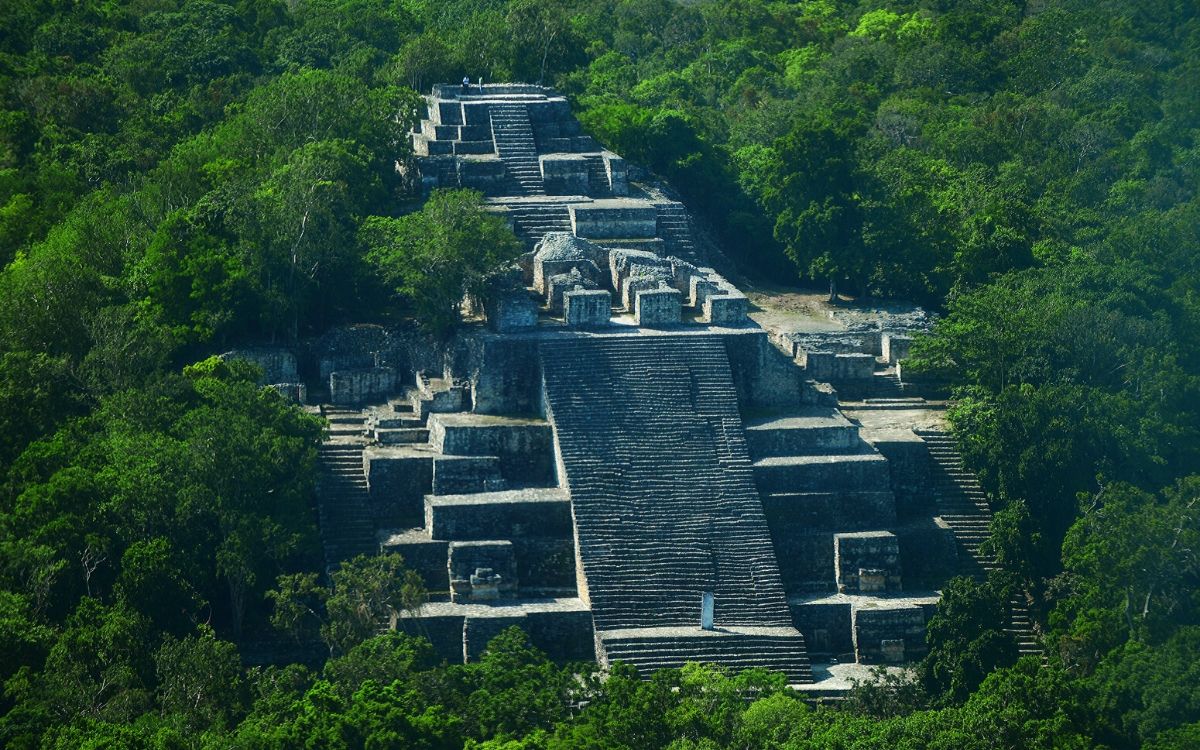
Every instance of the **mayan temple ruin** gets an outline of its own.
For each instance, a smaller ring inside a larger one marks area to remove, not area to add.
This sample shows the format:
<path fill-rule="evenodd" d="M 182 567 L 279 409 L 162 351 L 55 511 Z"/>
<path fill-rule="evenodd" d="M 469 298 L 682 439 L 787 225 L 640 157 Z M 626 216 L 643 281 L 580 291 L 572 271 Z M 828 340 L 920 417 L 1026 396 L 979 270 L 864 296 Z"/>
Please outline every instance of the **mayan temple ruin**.
<path fill-rule="evenodd" d="M 507 219 L 528 250 L 504 291 L 442 351 L 376 325 L 333 331 L 303 352 L 253 352 L 274 382 L 297 382 L 297 360 L 309 361 L 331 429 L 321 451 L 320 526 L 328 565 L 362 553 L 397 552 L 424 578 L 432 597 L 420 611 L 402 616 L 399 627 L 426 636 L 447 661 L 473 660 L 502 629 L 517 624 L 553 658 L 628 662 L 643 674 L 693 661 L 781 670 L 797 688 L 832 695 L 867 665 L 912 663 L 925 653 L 925 628 L 946 579 L 955 574 L 981 575 L 992 563 L 978 551 L 990 519 L 986 503 L 940 427 L 940 405 L 904 390 L 899 378 L 911 330 L 883 325 L 825 335 L 769 331 L 753 321 L 749 299 L 711 266 L 682 203 L 583 132 L 564 97 L 537 85 L 435 86 L 414 144 L 423 187 L 469 187 L 485 193 L 490 209 Z M 1011 628 L 1031 650 L 1024 612 L 1015 604 Z"/>

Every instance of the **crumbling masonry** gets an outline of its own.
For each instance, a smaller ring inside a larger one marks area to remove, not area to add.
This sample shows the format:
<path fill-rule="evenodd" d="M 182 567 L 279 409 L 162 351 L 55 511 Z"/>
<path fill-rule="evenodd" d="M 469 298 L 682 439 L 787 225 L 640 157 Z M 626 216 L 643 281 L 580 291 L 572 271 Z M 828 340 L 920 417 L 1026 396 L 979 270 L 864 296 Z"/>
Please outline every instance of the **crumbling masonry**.
<path fill-rule="evenodd" d="M 528 246 L 515 290 L 491 301 L 487 328 L 467 329 L 442 353 L 386 342 L 383 333 L 351 332 L 371 343 L 310 352 L 332 430 L 322 452 L 321 525 L 329 565 L 364 551 L 399 551 L 435 594 L 420 613 L 402 618 L 401 627 L 427 636 L 447 660 L 472 660 L 499 630 L 516 623 L 555 658 L 629 662 L 644 672 L 692 661 L 780 670 L 796 685 L 812 685 L 813 665 L 838 660 L 865 664 L 910 662 L 924 654 L 924 628 L 945 578 L 976 562 L 949 522 L 942 518 L 926 440 L 911 430 L 868 441 L 842 412 L 830 382 L 843 361 L 781 350 L 747 316 L 747 299 L 699 256 L 683 205 L 630 177 L 626 163 L 582 133 L 564 98 L 537 86 L 493 85 L 463 93 L 459 87 L 435 87 L 414 143 L 425 187 L 465 186 L 482 190 Z M 712 602 L 712 627 L 702 627 L 702 598 Z M 961 528 L 979 530 L 966 512 L 956 505 Z"/>

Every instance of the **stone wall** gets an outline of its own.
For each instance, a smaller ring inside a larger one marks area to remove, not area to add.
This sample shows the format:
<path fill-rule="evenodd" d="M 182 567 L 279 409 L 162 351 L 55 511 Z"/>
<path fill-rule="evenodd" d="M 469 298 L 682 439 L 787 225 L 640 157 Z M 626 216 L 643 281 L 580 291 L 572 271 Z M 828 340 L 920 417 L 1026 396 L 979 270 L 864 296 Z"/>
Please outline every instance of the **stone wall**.
<path fill-rule="evenodd" d="M 896 536 L 888 531 L 869 532 L 852 532 L 835 534 L 834 540 L 837 583 L 839 592 L 852 593 L 871 593 L 901 590 L 900 550 Z"/>
<path fill-rule="evenodd" d="M 577 236 L 591 239 L 655 237 L 657 233 L 657 215 L 654 206 L 630 200 L 613 199 L 611 200 L 598 200 L 588 204 L 574 204 L 569 207 L 572 230 Z"/>
<path fill-rule="evenodd" d="M 681 324 L 681 295 L 678 290 L 667 287 L 653 288 L 636 291 L 634 308 L 636 320 L 639 326 L 648 327 L 667 327 Z"/>
<path fill-rule="evenodd" d="M 224 360 L 237 359 L 247 361 L 255 365 L 261 369 L 263 374 L 259 381 L 261 385 L 274 384 L 288 384 L 297 382 L 299 378 L 296 355 L 291 350 L 280 348 L 247 348 L 232 350 L 219 356 Z"/>
<path fill-rule="evenodd" d="M 434 414 L 429 417 L 430 444 L 437 450 L 450 455 L 477 456 L 494 456 L 500 459 L 500 471 L 507 481 L 518 484 L 535 485 L 551 484 L 554 480 L 553 434 L 549 425 L 543 421 L 496 418 L 475 414 Z"/>
<path fill-rule="evenodd" d="M 803 364 L 811 378 L 825 382 L 838 381 L 868 380 L 873 377 L 875 362 L 874 356 L 869 354 L 808 351 L 802 356 Z"/>
<path fill-rule="evenodd" d="M 793 602 L 791 609 L 794 624 L 803 635 L 811 653 L 835 656 L 841 658 L 848 656 L 853 657 L 854 649 L 851 604 L 846 601 Z"/>
<path fill-rule="evenodd" d="M 331 404 L 340 405 L 355 405 L 367 403 L 381 399 L 393 393 L 398 383 L 396 371 L 390 367 L 382 366 L 359 369 L 334 371 L 329 374 L 329 396 Z"/>
<path fill-rule="evenodd" d="M 926 612 L 923 607 L 912 605 L 898 605 L 894 607 L 881 606 L 877 608 L 855 608 L 853 612 L 853 627 L 856 661 L 865 664 L 875 664 L 900 663 L 916 661 L 923 657 L 927 650 L 925 643 Z"/>
<path fill-rule="evenodd" d="M 953 532 L 941 518 L 926 517 L 894 528 L 899 545 L 900 557 L 903 562 L 905 584 L 911 588 L 931 590 L 942 588 L 947 580 L 958 572 L 959 566 L 957 546 Z"/>
<path fill-rule="evenodd" d="M 364 465 L 374 515 L 378 526 L 409 527 L 421 526 L 424 517 L 424 496 L 432 490 L 433 453 L 400 447 L 382 447 L 368 446 L 364 451 Z"/>
<path fill-rule="evenodd" d="M 930 465 L 927 446 L 911 429 L 897 430 L 875 430 L 864 436 L 887 460 L 892 491 L 895 496 L 897 517 L 902 520 L 915 517 L 932 515 L 935 509 L 935 500 L 931 487 Z"/>
<path fill-rule="evenodd" d="M 611 294 L 608 290 L 598 289 L 593 290 L 580 289 L 564 292 L 564 321 L 568 326 L 576 328 L 585 328 L 600 327 L 608 325 L 610 321 L 612 303 Z"/>
<path fill-rule="evenodd" d="M 582 155 L 556 153 L 539 156 L 541 173 L 546 193 L 550 195 L 587 195 L 589 191 L 588 161 Z"/>

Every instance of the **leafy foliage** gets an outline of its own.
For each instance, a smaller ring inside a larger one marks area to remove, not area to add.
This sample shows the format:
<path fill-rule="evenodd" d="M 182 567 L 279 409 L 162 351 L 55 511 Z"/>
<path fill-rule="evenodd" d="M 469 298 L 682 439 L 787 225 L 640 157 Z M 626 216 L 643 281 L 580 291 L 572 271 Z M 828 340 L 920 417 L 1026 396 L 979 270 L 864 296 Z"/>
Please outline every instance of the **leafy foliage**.
<path fill-rule="evenodd" d="M 95 747 L 864 748 L 1194 747 L 1197 743 L 1196 467 L 1200 462 L 1200 209 L 1197 147 L 1200 21 L 1190 3 L 774 0 L 488 0 L 156 0 L 134 3 L 9 1 L 0 15 L 0 463 L 0 746 L 19 748 Z M 319 423 L 256 386 L 253 372 L 206 357 L 231 345 L 300 339 L 335 324 L 414 316 L 441 333 L 457 323 L 461 300 L 518 251 L 510 233 L 468 193 L 442 193 L 418 210 L 408 134 L 422 107 L 416 91 L 461 76 L 552 82 L 572 98 L 586 127 L 608 146 L 670 180 L 748 276 L 829 282 L 833 291 L 912 298 L 946 312 L 905 371 L 939 376 L 955 387 L 954 423 L 964 454 L 996 503 L 991 548 L 1015 585 L 1031 593 L 1052 650 L 1048 667 L 1020 659 L 994 628 L 1009 585 L 953 583 L 932 626 L 922 680 L 861 689 L 845 710 L 807 707 L 770 675 L 689 666 L 641 680 L 619 665 L 603 681 L 589 668 L 552 666 L 516 632 L 504 633 L 477 664 L 440 666 L 428 644 L 396 633 L 370 638 L 376 621 L 421 600 L 395 560 L 355 561 L 321 581 L 308 504 Z M 243 670 L 237 657 L 272 621 L 302 646 L 323 635 L 336 654 L 317 674 L 302 666 Z"/>

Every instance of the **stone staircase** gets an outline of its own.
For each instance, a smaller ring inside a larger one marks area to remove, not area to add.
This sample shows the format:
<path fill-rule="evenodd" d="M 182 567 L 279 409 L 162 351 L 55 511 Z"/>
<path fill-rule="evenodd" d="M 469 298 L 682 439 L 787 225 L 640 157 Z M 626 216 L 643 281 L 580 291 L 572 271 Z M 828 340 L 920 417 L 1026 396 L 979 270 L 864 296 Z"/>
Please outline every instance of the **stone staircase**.
<path fill-rule="evenodd" d="M 540 202 L 536 203 L 509 203 L 507 214 L 513 223 L 514 231 L 529 250 L 549 232 L 571 232 L 570 217 L 566 203 L 550 202 Z"/>
<path fill-rule="evenodd" d="M 608 631 L 599 635 L 608 664 L 619 661 L 633 665 L 644 678 L 660 669 L 679 668 L 688 662 L 712 663 L 737 671 L 750 668 L 763 668 L 784 673 L 792 684 L 812 683 L 812 672 L 803 643 L 790 628 L 732 628 L 723 632 L 673 628 L 645 628 L 629 630 Z"/>
<path fill-rule="evenodd" d="M 687 260 L 695 259 L 696 255 L 696 249 L 693 239 L 686 210 L 681 203 L 667 203 L 665 204 L 656 204 L 658 235 L 666 242 L 668 254 Z"/>
<path fill-rule="evenodd" d="M 534 135 L 526 104 L 493 104 L 490 109 L 492 132 L 497 151 L 505 165 L 508 183 L 506 195 L 545 195 Z"/>
<path fill-rule="evenodd" d="M 363 449 L 367 442 L 362 436 L 363 418 L 360 412 L 327 408 L 322 411 L 331 424 L 330 439 L 319 447 L 318 518 L 326 565 L 331 567 L 360 554 L 370 554 L 378 551 L 374 523 L 371 517 L 366 477 L 363 470 Z"/>
<path fill-rule="evenodd" d="M 610 186 L 608 173 L 602 156 L 594 155 L 589 155 L 585 157 L 588 169 L 589 195 L 596 198 L 604 198 L 613 196 Z"/>
<path fill-rule="evenodd" d="M 917 430 L 918 434 L 926 444 L 931 460 L 932 476 L 939 515 L 952 530 L 959 548 L 960 573 L 982 580 L 989 571 L 999 568 L 994 557 L 983 552 L 980 547 L 988 538 L 992 515 L 984 491 L 973 474 L 965 467 L 952 436 L 941 430 Z M 1005 630 L 1015 638 L 1020 655 L 1044 653 L 1036 635 L 1024 595 L 1018 593 L 1010 602 L 1011 622 Z"/>
<path fill-rule="evenodd" d="M 877 371 L 874 376 L 871 398 L 887 399 L 891 398 L 898 399 L 906 396 L 904 385 L 896 373 L 894 366 L 882 371 Z"/>
<path fill-rule="evenodd" d="M 719 337 L 634 336 L 567 339 L 545 343 L 541 349 L 548 407 L 571 494 L 578 543 L 597 631 L 624 631 L 619 640 L 631 640 L 621 657 L 649 664 L 652 654 L 670 654 L 669 661 L 716 659 L 731 666 L 766 666 L 774 656 L 729 631 L 738 626 L 781 629 L 778 636 L 789 644 L 788 673 L 800 677 L 809 668 L 803 638 L 793 629 L 769 533 L 755 487 L 727 355 Z M 700 631 L 700 599 L 703 591 L 714 593 L 716 632 Z M 713 652 L 701 650 L 697 644 L 711 645 L 713 637 L 729 639 Z M 663 627 L 682 629 L 666 633 L 653 630 Z"/>

